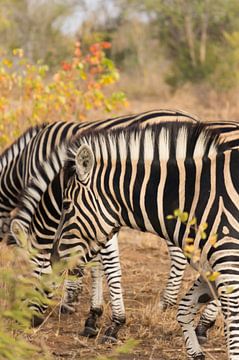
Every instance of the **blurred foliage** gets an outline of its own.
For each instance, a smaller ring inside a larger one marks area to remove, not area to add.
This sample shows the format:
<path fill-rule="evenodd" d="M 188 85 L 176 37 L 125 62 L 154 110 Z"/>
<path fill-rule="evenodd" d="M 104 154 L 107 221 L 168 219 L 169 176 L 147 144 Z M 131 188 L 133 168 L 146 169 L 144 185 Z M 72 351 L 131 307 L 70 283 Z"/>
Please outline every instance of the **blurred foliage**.
<path fill-rule="evenodd" d="M 212 83 L 217 86 L 218 91 L 222 91 L 229 90 L 238 86 L 239 82 L 239 31 L 234 31 L 231 33 L 225 32 L 223 34 L 225 41 L 225 46 L 218 50 L 218 55 L 221 60 L 217 65 L 213 74 L 209 80 Z"/>
<path fill-rule="evenodd" d="M 67 17 L 71 15 L 75 8 L 76 4 L 80 0 L 54 0 L 48 1 L 42 0 L 38 1 L 34 0 L 0 0 L 0 48 L 10 50 L 17 48 L 22 48 L 27 58 L 35 62 L 39 59 L 41 59 L 50 66 L 56 65 L 69 55 L 74 40 L 62 33 L 61 28 L 62 24 Z"/>
<path fill-rule="evenodd" d="M 239 30 L 239 2 L 235 0 L 226 1 L 222 0 L 136 0 L 112 0 L 117 9 L 115 18 L 100 24 L 99 28 L 108 30 L 108 36 L 111 36 L 116 63 L 120 67 L 122 63 L 127 71 L 138 68 L 143 76 L 145 75 L 141 68 L 146 68 L 158 58 L 158 67 L 156 76 L 164 75 L 167 83 L 175 88 L 180 86 L 187 82 L 208 82 L 215 90 L 224 91 L 238 85 L 238 76 L 239 72 L 236 52 L 238 51 L 239 46 L 236 40 L 236 34 Z M 165 62 L 168 66 L 165 70 Z"/>
<path fill-rule="evenodd" d="M 200 275 L 205 279 L 207 283 L 215 281 L 220 274 L 220 272 L 216 271 L 206 271 L 201 261 L 201 245 L 195 247 L 195 239 L 199 237 L 200 241 L 207 242 L 214 248 L 218 248 L 218 238 L 217 234 L 211 234 L 209 238 L 206 231 L 209 225 L 206 222 L 199 225 L 198 226 L 196 217 L 189 218 L 189 213 L 176 208 L 173 213 L 165 217 L 168 220 L 174 220 L 179 221 L 183 224 L 188 228 L 189 236 L 184 239 L 183 246 L 183 252 L 186 258 L 190 259 L 191 263 L 195 266 Z M 217 299 L 217 297 L 214 298 Z"/>
<path fill-rule="evenodd" d="M 5 146 L 22 132 L 23 128 L 38 123 L 60 120 L 80 121 L 85 119 L 90 110 L 99 109 L 108 112 L 118 107 L 127 105 L 125 95 L 121 92 L 107 91 L 107 89 L 119 79 L 119 74 L 113 62 L 106 56 L 105 51 L 110 48 L 111 44 L 107 42 L 103 42 L 92 44 L 84 54 L 81 49 L 81 44 L 78 40 L 75 45 L 74 57 L 69 61 L 63 61 L 54 75 L 49 74 L 49 67 L 41 62 L 33 64 L 25 57 L 22 49 L 14 49 L 12 56 L 8 56 L 2 57 L 0 64 L 0 145 Z"/>
<path fill-rule="evenodd" d="M 18 243 L 22 245 L 10 247 L 1 242 L 0 247 L 0 305 L 1 309 L 0 316 L 0 359 L 9 360 L 31 360 L 33 357 L 37 360 L 51 360 L 52 358 L 45 343 L 43 337 L 37 337 L 33 335 L 45 324 L 52 313 L 61 303 L 64 295 L 65 287 L 65 280 L 68 275 L 66 265 L 64 262 L 55 263 L 52 273 L 48 274 L 43 274 L 40 278 L 35 276 L 33 270 L 36 265 L 36 258 L 39 252 L 31 246 L 26 232 L 19 228 L 16 233 Z M 32 303 L 36 309 L 36 305 L 45 305 L 49 306 L 51 311 L 43 315 L 32 308 Z M 31 325 L 32 319 L 35 314 L 38 318 L 43 317 L 43 321 L 39 328 L 32 330 Z M 50 293 L 55 297 L 52 299 L 45 296 Z M 76 279 L 72 275 L 71 280 Z"/>
<path fill-rule="evenodd" d="M 14 249 L 8 248 L 3 244 L 1 244 L 0 271 L 0 304 L 1 308 L 0 317 L 0 359 L 13 360 L 25 360 L 34 358 L 37 360 L 44 360 L 51 359 L 44 348 L 44 356 L 41 348 L 32 344 L 27 340 L 32 331 L 29 329 L 31 318 L 33 313 L 29 309 L 27 301 L 23 301 L 23 299 L 36 298 L 41 299 L 40 293 L 35 290 L 36 279 L 29 277 L 30 271 L 31 271 L 28 258 L 25 253 L 23 254 L 24 249 Z"/>

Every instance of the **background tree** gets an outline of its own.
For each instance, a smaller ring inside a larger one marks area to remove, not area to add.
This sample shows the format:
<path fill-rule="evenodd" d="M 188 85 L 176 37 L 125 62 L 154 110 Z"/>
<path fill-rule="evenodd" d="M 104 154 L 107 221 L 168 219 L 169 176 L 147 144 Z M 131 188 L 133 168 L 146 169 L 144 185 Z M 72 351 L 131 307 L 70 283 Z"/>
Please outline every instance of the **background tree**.
<path fill-rule="evenodd" d="M 76 4 L 81 2 L 74 0 L 63 1 L 61 0 L 41 1 L 31 0 L 0 0 L 0 16 L 4 19 L 3 26 L 0 27 L 0 48 L 6 49 L 22 48 L 29 59 L 35 61 L 42 60 L 50 65 L 53 65 L 64 59 L 70 54 L 73 44 L 73 39 L 63 33 L 61 27 L 66 18 L 75 10 Z"/>
<path fill-rule="evenodd" d="M 239 31 L 239 20 L 238 16 L 239 8 L 239 2 L 236 0 L 227 1 L 219 0 L 215 1 L 211 0 L 155 0 L 114 0 L 119 10 L 119 16 L 125 19 L 129 19 L 136 13 L 142 24 L 148 23 L 151 29 L 151 39 L 157 37 L 159 46 L 166 59 L 170 61 L 171 66 L 166 78 L 167 82 L 174 87 L 182 85 L 186 81 L 197 82 L 205 79 L 213 84 L 217 78 L 227 77 L 231 78 L 232 71 L 238 71 L 237 67 L 230 65 L 235 65 L 235 42 L 229 40 L 231 35 Z M 224 54 L 229 62 L 228 70 L 224 65 Z M 153 55 L 155 48 L 148 54 L 149 58 Z M 233 73 L 233 79 L 238 78 L 237 74 Z M 228 88 L 229 82 L 224 82 Z M 236 85 L 234 80 L 231 85 Z"/>

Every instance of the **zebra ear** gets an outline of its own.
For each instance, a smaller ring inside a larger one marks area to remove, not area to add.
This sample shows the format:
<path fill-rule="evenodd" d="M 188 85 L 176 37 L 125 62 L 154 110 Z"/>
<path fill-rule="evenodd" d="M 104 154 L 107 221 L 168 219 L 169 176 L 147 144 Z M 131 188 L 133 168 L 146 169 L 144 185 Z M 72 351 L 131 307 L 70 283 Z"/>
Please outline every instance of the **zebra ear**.
<path fill-rule="evenodd" d="M 14 243 L 21 247 L 25 247 L 27 243 L 28 233 L 27 235 L 26 231 L 21 223 L 22 222 L 16 219 L 14 219 L 11 221 L 10 228 L 10 237 L 7 245 L 14 244 Z"/>
<path fill-rule="evenodd" d="M 75 160 L 76 162 L 76 169 L 79 179 L 82 183 L 86 183 L 89 177 L 89 176 L 94 164 L 94 156 L 92 150 L 87 144 L 82 144 L 84 145 L 81 145 L 77 152 Z"/>

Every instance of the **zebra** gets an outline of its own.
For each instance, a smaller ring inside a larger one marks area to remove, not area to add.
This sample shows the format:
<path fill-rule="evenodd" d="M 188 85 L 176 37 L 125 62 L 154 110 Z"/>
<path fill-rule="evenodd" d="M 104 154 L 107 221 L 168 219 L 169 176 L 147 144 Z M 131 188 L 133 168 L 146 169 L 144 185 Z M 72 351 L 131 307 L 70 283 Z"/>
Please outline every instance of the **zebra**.
<path fill-rule="evenodd" d="M 200 265 L 206 271 L 219 274 L 212 283 L 212 287 L 217 293 L 224 317 L 229 360 L 239 360 L 239 332 L 238 293 L 239 287 L 238 270 L 239 211 L 237 205 L 239 199 L 238 174 L 239 148 L 221 145 L 216 135 L 203 124 L 177 123 L 166 123 L 147 127 L 142 130 L 138 128 L 95 133 L 89 132 L 78 138 L 70 146 L 64 172 L 70 171 L 71 178 L 64 193 L 62 217 L 54 246 L 55 255 L 62 259 L 67 259 L 73 254 L 79 264 L 85 263 L 94 257 L 120 227 L 127 226 L 143 231 L 149 231 L 163 238 L 170 238 L 173 243 L 182 249 L 187 245 L 187 238 L 195 236 L 193 249 L 200 250 Z M 200 275 L 179 305 L 177 318 L 183 330 L 188 358 L 200 360 L 205 358 L 196 336 L 193 322 L 195 314 L 202 305 L 212 299 L 212 293 L 204 277 Z M 189 213 L 189 222 L 183 224 L 178 218 L 174 222 L 166 219 L 166 215 L 172 213 L 176 207 Z M 201 238 L 200 232 L 194 234 L 189 224 L 195 215 L 199 226 L 207 222 L 208 239 Z M 218 237 L 216 245 L 211 243 L 210 238 L 216 232 Z M 197 270 L 199 266 L 191 257 L 188 262 Z M 105 164 L 106 170 L 102 175 L 102 168 Z"/>
<path fill-rule="evenodd" d="M 11 212 L 17 205 L 19 193 L 24 186 L 24 182 L 22 174 L 23 170 L 23 165 L 20 158 L 23 151 L 29 143 L 31 139 L 35 137 L 39 132 L 45 128 L 46 124 L 42 124 L 30 128 L 26 131 L 9 147 L 1 154 L 0 159 L 0 242 L 9 230 L 10 214 Z"/>
<path fill-rule="evenodd" d="M 197 119 L 191 115 L 181 111 L 167 110 L 157 110 L 139 114 L 131 115 L 89 123 L 72 123 L 58 122 L 50 125 L 44 124 L 40 127 L 32 128 L 17 141 L 21 146 L 14 145 L 7 149 L 0 159 L 1 170 L 0 181 L 0 199 L 4 207 L 6 202 L 11 204 L 7 209 L 4 227 L 6 233 L 10 216 L 10 212 L 18 206 L 19 197 L 22 190 L 23 194 L 27 183 L 36 177 L 39 171 L 39 164 L 48 159 L 49 155 L 57 146 L 63 142 L 68 141 L 75 135 L 86 129 L 99 129 L 103 128 L 106 130 L 112 127 L 126 126 L 130 126 L 136 122 L 141 124 L 142 127 L 150 123 L 159 122 L 164 120 L 197 122 Z M 59 188 L 62 184 L 62 179 L 60 179 L 58 184 L 56 179 L 49 187 L 49 193 L 43 194 L 46 200 L 45 205 L 45 216 L 42 212 L 38 219 L 38 228 L 36 228 L 36 234 L 40 236 L 40 247 L 45 251 L 51 245 L 58 222 L 60 216 L 61 206 L 60 200 L 54 192 L 58 192 Z M 164 300 L 164 304 L 176 303 L 177 291 L 175 284 L 175 278 L 179 279 L 179 272 L 178 267 L 180 263 L 180 256 L 185 264 L 184 256 L 178 252 L 177 257 L 177 268 L 174 262 L 165 293 Z M 92 310 L 86 324 L 92 323 L 92 318 L 96 319 L 95 314 L 101 314 L 102 295 L 100 294 L 97 283 L 99 283 L 99 274 L 103 272 L 92 268 L 93 285 Z M 81 282 L 74 282 L 70 281 L 65 283 L 67 290 L 64 297 L 62 309 L 64 309 L 72 311 L 72 303 L 80 289 Z M 115 246 L 116 242 L 110 243 L 102 252 L 102 258 L 106 258 L 106 267 L 109 260 L 108 254 L 114 252 L 114 258 L 118 257 L 118 250 Z M 41 258 L 35 261 L 42 263 L 35 271 L 37 277 L 48 272 L 48 266 L 43 264 Z M 44 235 L 39 234 L 39 222 L 43 222 L 46 226 Z M 117 268 L 113 268 L 120 277 L 121 270 L 118 262 Z M 86 326 L 86 329 L 95 335 L 95 331 L 92 327 Z M 170 252 L 174 255 L 175 251 L 174 246 L 170 243 Z M 121 296 L 120 306 L 124 312 L 122 296 Z M 178 280 L 178 289 L 181 282 Z M 116 296 L 114 291 L 111 296 Z M 44 254 L 44 261 L 47 262 Z M 11 191 L 6 191 L 7 187 Z M 177 270 L 178 274 L 174 275 Z M 81 272 L 81 269 L 76 270 Z"/>
<path fill-rule="evenodd" d="M 151 231 L 166 239 L 167 230 L 174 234 L 170 225 L 166 226 L 163 217 L 152 219 L 155 223 L 151 224 L 148 216 L 139 209 L 129 210 L 129 201 L 143 201 L 136 198 L 135 187 L 131 192 L 127 191 L 127 204 L 120 182 L 125 181 L 119 174 L 122 174 L 122 164 L 120 164 L 120 171 L 118 175 L 119 180 L 114 184 L 111 166 L 112 158 L 124 162 L 123 171 L 125 177 L 128 171 L 135 181 L 137 173 L 131 164 L 130 153 L 146 156 L 142 149 L 148 144 L 152 144 L 149 149 L 152 164 L 153 159 L 160 168 L 167 169 L 167 161 L 174 159 L 174 168 L 178 166 L 176 160 L 187 159 L 189 170 L 202 161 L 203 165 L 212 156 L 216 157 L 228 148 L 236 153 L 236 144 L 233 139 L 229 148 L 230 141 L 226 144 L 220 144 L 213 132 L 208 130 L 208 124 L 165 123 L 151 128 L 155 131 L 146 128 L 137 132 L 137 129 L 119 130 L 112 131 L 107 134 L 103 132 L 90 133 L 75 139 L 77 143 L 71 144 L 68 155 L 70 159 L 65 166 L 65 175 L 69 177 L 68 187 L 65 191 L 65 198 L 63 202 L 63 214 L 56 238 L 61 238 L 60 243 L 56 242 L 54 246 L 61 258 L 68 257 L 72 249 L 81 251 L 81 260 L 88 261 L 95 255 L 119 227 L 126 225 L 145 231 Z M 95 156 L 97 161 L 105 159 L 105 166 L 111 158 L 106 182 L 97 182 L 96 179 L 99 174 L 99 163 L 94 164 Z M 176 246 L 183 245 L 184 235 L 184 225 L 177 225 L 174 232 L 181 236 L 174 236 L 173 240 Z M 145 177 L 149 180 L 152 175 L 144 169 L 144 174 L 141 180 L 141 190 L 149 190 L 149 185 L 146 186 Z M 114 334 L 119 329 L 119 323 L 109 329 L 108 335 Z M 19 227 L 19 222 L 13 220 L 11 227 L 13 233 L 17 233 L 15 227 Z M 96 234 L 91 232 L 92 224 L 87 228 L 85 224 L 90 221 L 94 222 Z M 140 161 L 140 157 L 132 160 L 143 167 L 144 161 Z M 75 218 L 75 212 L 84 216 L 83 223 L 79 217 Z M 80 231 L 80 235 L 70 234 L 69 230 Z M 160 211 L 164 209 L 160 201 L 153 206 L 159 206 Z M 166 183 L 167 177 L 167 171 L 161 174 Z M 166 158 L 161 159 L 159 154 L 166 152 Z M 119 148 L 123 151 L 122 159 L 116 157 L 120 155 Z M 162 193 L 158 192 L 159 199 L 163 200 Z M 194 181 L 189 177 L 187 186 Z M 200 212 L 200 202 L 199 208 L 195 208 L 195 213 Z M 198 358 L 203 358 L 203 354 L 199 353 Z M 173 207 L 173 201 L 169 202 L 169 206 Z M 71 217 L 77 220 L 75 225 L 71 218 Z M 82 200 L 85 212 L 82 213 Z M 116 174 L 117 160 L 114 164 Z M 91 175 L 91 166 L 95 167 Z M 89 143 L 93 149 L 93 154 L 90 149 Z M 182 190 L 185 184 L 181 181 Z M 116 188 L 118 193 L 111 192 Z M 126 164 L 130 166 L 130 172 L 127 168 Z M 151 185 L 151 193 L 155 190 Z M 183 153 L 179 146 L 184 147 Z M 153 229 L 152 225 L 160 227 Z M 196 358 L 193 352 L 191 358 Z M 76 151 L 80 144 L 80 151 Z M 99 191 L 96 199 L 94 195 Z M 80 203 L 81 209 L 76 206 Z M 177 194 L 174 189 L 173 196 Z M 182 179 L 177 172 L 177 177 Z M 150 216 L 155 216 L 155 214 L 150 213 Z M 129 180 L 127 186 L 131 185 Z M 167 192 L 167 196 L 172 195 Z"/>

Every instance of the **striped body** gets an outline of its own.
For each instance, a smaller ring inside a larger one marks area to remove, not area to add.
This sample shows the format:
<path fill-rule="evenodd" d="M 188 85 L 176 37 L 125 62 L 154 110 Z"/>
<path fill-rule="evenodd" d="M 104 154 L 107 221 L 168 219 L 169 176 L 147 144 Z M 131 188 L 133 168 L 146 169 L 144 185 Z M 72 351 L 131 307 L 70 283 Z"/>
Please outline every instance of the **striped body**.
<path fill-rule="evenodd" d="M 77 139 L 70 147 L 65 172 L 70 171 L 71 176 L 64 194 L 62 219 L 57 233 L 58 239 L 55 243 L 55 250 L 60 258 L 67 258 L 74 253 L 80 264 L 89 261 L 107 242 L 110 237 L 122 226 L 126 226 L 143 231 L 148 231 L 171 241 L 182 249 L 186 246 L 188 237 L 194 238 L 194 250 L 200 250 L 199 262 L 204 271 L 220 272 L 213 285 L 217 292 L 225 320 L 225 326 L 227 333 L 228 357 L 231 360 L 239 360 L 239 316 L 238 305 L 239 289 L 238 256 L 239 232 L 239 211 L 238 207 L 239 193 L 238 173 L 239 157 L 239 149 L 219 144 L 218 138 L 202 125 L 176 123 L 172 124 L 167 123 L 154 126 L 142 131 L 137 128 L 125 131 L 90 133 Z M 189 359 L 205 359 L 197 340 L 193 323 L 195 312 L 202 304 L 210 300 L 212 296 L 206 282 L 201 277 L 182 301 L 179 308 L 178 319 L 183 329 Z M 166 216 L 178 208 L 189 213 L 189 222 L 195 215 L 199 227 L 207 222 L 208 240 L 202 239 L 199 231 L 195 234 L 189 223 L 183 223 L 179 220 L 167 220 Z M 209 240 L 216 232 L 218 237 L 217 247 Z M 198 269 L 198 263 L 190 259 L 191 265 Z"/>
<path fill-rule="evenodd" d="M 24 163 L 22 159 L 22 154 L 25 148 L 29 146 L 29 142 L 38 134 L 38 132 L 43 130 L 46 125 L 45 124 L 28 129 L 22 136 L 1 154 L 0 159 L 0 242 L 3 238 L 4 234 L 6 234 L 9 229 L 10 214 L 13 209 L 17 206 L 19 195 L 26 184 L 24 182 Z"/>
<path fill-rule="evenodd" d="M 24 189 L 31 179 L 35 179 L 39 176 L 40 163 L 47 161 L 52 152 L 56 150 L 62 143 L 71 139 L 73 135 L 78 134 L 87 129 L 104 129 L 117 128 L 122 126 L 129 127 L 135 123 L 139 124 L 142 128 L 148 124 L 157 123 L 163 121 L 182 121 L 197 122 L 191 115 L 177 111 L 164 110 L 162 111 L 153 111 L 136 115 L 132 115 L 91 123 L 81 124 L 60 122 L 43 127 L 41 131 L 36 131 L 35 136 L 31 138 L 28 144 L 19 151 L 19 161 L 10 167 L 18 172 L 21 179 L 21 186 L 15 187 L 18 191 L 15 198 L 19 199 L 19 193 Z M 56 229 L 58 225 L 61 213 L 61 197 L 64 181 L 64 177 L 60 170 L 60 165 L 56 156 L 55 164 L 49 162 L 47 168 L 47 173 L 57 172 L 52 182 L 46 182 L 47 186 L 47 190 L 44 194 L 39 205 L 40 196 L 34 190 L 30 196 L 28 211 L 28 219 L 29 225 L 36 206 L 38 206 L 33 225 L 33 233 L 35 234 L 34 247 L 40 252 L 34 260 L 34 266 L 37 276 L 51 272 L 50 257 L 53 242 Z M 105 263 L 105 271 L 113 278 L 118 273 L 118 283 L 113 285 L 110 279 L 112 301 L 118 313 L 124 313 L 120 283 L 121 272 L 118 257 L 117 241 L 108 244 L 109 252 L 105 249 L 102 253 L 103 263 Z M 179 271 L 174 264 L 168 287 L 170 296 L 165 296 L 165 301 L 175 303 L 180 282 L 176 272 Z M 81 286 L 81 282 L 73 284 L 70 280 L 66 285 L 67 291 L 65 295 L 64 302 L 65 306 L 73 301 L 77 292 Z M 100 294 L 101 285 L 94 283 L 93 288 L 92 307 L 97 309 L 102 306 L 102 294 Z M 183 255 L 178 252 L 177 259 L 181 256 L 183 263 L 180 270 L 181 275 L 183 273 L 185 262 Z M 12 183 L 12 178 L 8 176 L 8 173 L 4 173 L 4 182 Z M 93 279 L 100 279 L 93 272 L 103 273 L 92 267 Z M 170 244 L 170 250 L 175 253 L 174 245 Z M 9 212 L 17 205 L 15 200 Z M 177 277 L 178 281 L 178 287 L 176 288 L 175 283 Z M 25 192 L 23 191 L 22 197 L 25 198 Z M 20 173 L 18 168 L 23 168 Z M 111 261 L 110 269 L 108 265 Z"/>

